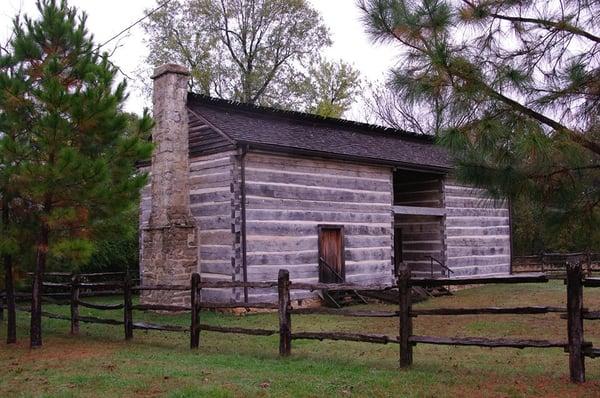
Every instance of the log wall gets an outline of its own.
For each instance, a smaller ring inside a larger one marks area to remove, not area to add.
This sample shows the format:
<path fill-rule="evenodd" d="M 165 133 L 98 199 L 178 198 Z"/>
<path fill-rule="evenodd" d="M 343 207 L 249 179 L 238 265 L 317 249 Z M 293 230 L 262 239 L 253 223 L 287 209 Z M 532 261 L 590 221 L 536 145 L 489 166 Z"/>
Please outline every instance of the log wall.
<path fill-rule="evenodd" d="M 483 190 L 461 186 L 451 180 L 444 181 L 439 191 L 441 205 L 446 208 L 446 216 L 392 214 L 393 178 L 391 167 L 360 165 L 340 161 L 312 159 L 287 155 L 249 152 L 245 160 L 247 237 L 246 252 L 248 281 L 275 281 L 280 268 L 289 269 L 292 282 L 318 282 L 318 224 L 344 225 L 346 278 L 349 283 L 393 283 L 393 225 L 402 227 L 403 259 L 417 275 L 431 272 L 428 254 L 440 260 L 455 271 L 453 276 L 506 274 L 510 269 L 510 247 L 508 210 L 506 205 L 488 198 Z M 190 193 L 191 211 L 199 227 L 199 254 L 202 280 L 243 281 L 241 203 L 241 156 L 235 150 L 193 157 L 190 161 Z M 214 290 L 204 289 L 204 299 L 223 302 L 244 301 L 244 290 L 240 288 Z M 140 217 L 142 232 L 149 219 L 150 207 L 149 186 L 142 193 Z M 275 300 L 275 290 L 248 289 L 250 302 Z M 293 300 L 315 295 L 295 291 Z M 402 186 L 403 195 L 411 196 L 407 186 Z"/>
<path fill-rule="evenodd" d="M 199 227 L 200 273 L 202 281 L 228 280 L 240 280 L 241 270 L 240 256 L 239 195 L 239 157 L 235 151 L 224 152 L 195 157 L 190 160 L 190 201 L 191 211 Z M 239 289 L 222 289 L 216 290 L 204 289 L 202 300 L 226 302 L 239 300 Z"/>
<path fill-rule="evenodd" d="M 395 224 L 396 228 L 401 230 L 402 242 L 402 260 L 407 267 L 411 270 L 414 276 L 419 276 L 430 275 L 431 269 L 431 263 L 430 256 L 444 263 L 445 254 L 444 249 L 444 217 L 434 216 L 408 215 L 397 214 L 395 217 Z M 434 271 L 435 275 L 440 275 L 441 268 L 434 261 Z"/>
<path fill-rule="evenodd" d="M 374 166 L 359 165 L 333 160 L 316 160 L 298 157 L 255 153 L 248 153 L 246 160 L 245 176 L 246 184 L 247 271 L 249 281 L 276 281 L 278 269 L 283 268 L 289 269 L 291 281 L 318 282 L 318 224 L 344 225 L 346 281 L 358 283 L 391 283 L 393 275 L 392 266 L 392 174 L 390 168 Z M 251 300 L 263 300 L 275 297 L 273 292 L 255 292 Z M 300 298 L 302 292 L 296 292 L 294 299 Z"/>
<path fill-rule="evenodd" d="M 201 278 L 206 281 L 221 280 L 242 280 L 235 278 L 241 276 L 240 249 L 240 234 L 239 221 L 236 225 L 235 219 L 239 219 L 239 160 L 236 151 L 228 151 L 220 153 L 193 157 L 190 161 L 190 208 L 199 228 L 199 255 Z M 140 240 L 149 221 L 151 206 L 150 185 L 148 184 L 142 191 L 140 210 Z M 203 294 L 203 299 L 227 302 L 235 300 L 239 293 L 240 288 L 234 289 L 204 289 Z M 142 281 L 144 271 L 140 269 Z M 167 285 L 171 281 L 162 281 Z"/>
<path fill-rule="evenodd" d="M 507 203 L 489 198 L 485 190 L 462 186 L 449 179 L 444 182 L 444 200 L 447 212 L 445 229 L 446 253 L 446 265 L 455 272 L 452 276 L 509 274 L 510 270 L 511 255 L 510 250 L 510 223 Z"/>

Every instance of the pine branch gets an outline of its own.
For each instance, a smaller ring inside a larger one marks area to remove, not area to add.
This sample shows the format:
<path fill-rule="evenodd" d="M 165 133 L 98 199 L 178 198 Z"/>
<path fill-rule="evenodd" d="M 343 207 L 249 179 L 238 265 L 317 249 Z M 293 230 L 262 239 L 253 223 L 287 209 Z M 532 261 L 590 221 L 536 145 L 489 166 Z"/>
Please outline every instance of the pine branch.
<path fill-rule="evenodd" d="M 488 12 L 487 16 L 498 19 L 509 21 L 515 23 L 534 24 L 545 28 L 549 28 L 570 33 L 587 38 L 588 39 L 597 43 L 600 43 L 600 37 L 568 23 L 565 21 L 558 22 L 544 19 L 505 15 L 492 12 Z M 469 0 L 461 0 L 475 11 L 479 6 Z"/>

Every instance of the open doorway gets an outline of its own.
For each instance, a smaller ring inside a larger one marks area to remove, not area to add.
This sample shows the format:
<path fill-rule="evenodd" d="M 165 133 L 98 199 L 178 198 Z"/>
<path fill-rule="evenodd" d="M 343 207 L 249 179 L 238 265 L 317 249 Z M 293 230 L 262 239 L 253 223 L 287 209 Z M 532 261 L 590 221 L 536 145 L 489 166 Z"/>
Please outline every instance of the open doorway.
<path fill-rule="evenodd" d="M 416 276 L 430 276 L 432 272 L 439 276 L 445 269 L 444 233 L 444 220 L 446 211 L 444 207 L 443 184 L 444 175 L 432 173 L 408 170 L 395 170 L 393 182 L 394 192 L 394 259 L 396 272 L 401 264 Z"/>

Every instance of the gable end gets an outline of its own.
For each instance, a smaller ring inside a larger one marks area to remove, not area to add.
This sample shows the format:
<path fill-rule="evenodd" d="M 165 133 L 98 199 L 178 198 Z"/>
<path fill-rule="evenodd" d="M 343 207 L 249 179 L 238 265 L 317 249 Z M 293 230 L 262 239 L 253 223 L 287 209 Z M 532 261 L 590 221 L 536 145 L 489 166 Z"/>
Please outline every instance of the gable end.
<path fill-rule="evenodd" d="M 189 125 L 189 153 L 190 157 L 204 155 L 221 152 L 234 149 L 234 144 L 232 140 L 228 139 L 225 135 L 218 131 L 209 123 L 194 112 L 188 109 Z"/>

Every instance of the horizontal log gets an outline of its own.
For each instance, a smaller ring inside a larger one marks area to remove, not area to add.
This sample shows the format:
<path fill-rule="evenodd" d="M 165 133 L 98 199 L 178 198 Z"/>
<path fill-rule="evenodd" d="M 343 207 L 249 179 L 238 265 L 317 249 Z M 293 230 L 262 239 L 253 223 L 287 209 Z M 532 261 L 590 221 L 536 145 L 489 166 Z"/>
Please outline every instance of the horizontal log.
<path fill-rule="evenodd" d="M 504 226 L 496 227 L 498 226 L 482 227 L 473 227 L 469 228 L 465 227 L 454 227 L 450 224 L 446 224 L 446 233 L 448 237 L 467 236 L 474 237 L 494 235 L 507 235 L 510 233 L 509 226 Z"/>
<path fill-rule="evenodd" d="M 167 325 L 150 323 L 142 322 L 133 322 L 133 329 L 150 330 L 165 331 L 184 332 L 188 332 L 190 328 L 176 325 Z"/>
<path fill-rule="evenodd" d="M 97 297 L 110 296 L 115 295 L 122 294 L 122 291 L 114 290 L 110 290 L 106 291 L 101 291 L 81 292 L 79 297 Z M 43 299 L 49 302 L 53 302 L 52 300 L 57 303 L 68 300 L 69 299 L 62 300 L 52 299 L 55 297 L 63 297 L 70 298 L 70 292 L 53 292 L 51 293 L 43 293 L 42 296 Z M 21 299 L 31 298 L 31 293 L 23 292 L 17 292 L 15 295 L 16 298 Z M 4 297 L 4 294 L 0 294 L 0 297 Z"/>
<path fill-rule="evenodd" d="M 452 246 L 450 242 L 448 242 L 447 255 L 450 257 L 458 257 L 481 256 L 490 256 L 509 255 L 510 246 L 508 240 L 504 246 L 495 246 L 491 245 L 487 246 L 479 246 L 481 247 L 473 246 L 466 247 L 462 246 Z"/>
<path fill-rule="evenodd" d="M 476 268 L 492 266 L 505 265 L 510 265 L 510 255 L 499 255 L 497 256 L 485 256 L 455 257 L 448 257 L 445 265 L 452 268 Z"/>
<path fill-rule="evenodd" d="M 461 315 L 484 314 L 534 314 L 557 313 L 566 313 L 566 308 L 562 307 L 532 306 L 527 306 L 525 307 L 495 307 L 473 308 L 447 308 L 425 309 L 412 310 L 410 315 L 414 317 L 422 315 Z"/>
<path fill-rule="evenodd" d="M 384 335 L 368 334 L 345 333 L 341 332 L 298 332 L 291 335 L 292 340 L 303 339 L 324 340 L 347 341 L 365 342 L 382 344 L 395 343 L 399 343 L 398 339 Z"/>
<path fill-rule="evenodd" d="M 141 304 L 139 305 L 133 305 L 132 308 L 133 310 L 152 311 L 171 311 L 175 312 L 190 311 L 192 307 L 172 305 L 150 304 Z"/>
<path fill-rule="evenodd" d="M 126 274 L 125 272 L 103 272 L 101 273 L 82 273 L 77 275 L 81 277 L 95 277 L 116 276 L 122 276 Z M 43 276 L 58 277 L 56 276 L 65 277 L 69 277 L 74 274 L 70 272 L 45 272 Z M 35 274 L 31 272 L 27 272 L 26 275 L 28 276 L 32 276 Z"/>
<path fill-rule="evenodd" d="M 298 308 L 296 309 L 291 309 L 289 312 L 292 314 L 316 314 L 335 315 L 351 317 L 398 317 L 398 311 L 355 311 L 341 310 L 330 308 Z"/>
<path fill-rule="evenodd" d="M 66 272 L 46 272 L 42 275 L 47 276 L 70 276 L 74 274 L 67 272 Z M 34 276 L 34 273 L 32 272 L 27 272 L 26 275 L 29 276 Z"/>
<path fill-rule="evenodd" d="M 600 278 L 585 278 L 583 282 L 583 286 L 588 287 L 600 287 Z"/>
<path fill-rule="evenodd" d="M 590 320 L 599 320 L 600 318 L 600 311 L 584 311 L 582 315 L 583 317 L 583 319 Z"/>
<path fill-rule="evenodd" d="M 49 282 L 45 282 L 46 281 L 42 282 L 42 284 L 44 287 L 65 287 L 70 288 L 72 284 L 68 283 L 63 283 Z"/>
<path fill-rule="evenodd" d="M 339 290 L 375 290 L 377 291 L 393 289 L 395 287 L 391 285 L 364 285 L 349 283 L 327 284 L 329 283 L 313 283 L 291 282 L 290 289 L 299 290 L 307 290 L 311 291 L 318 290 L 328 290 L 332 291 Z"/>
<path fill-rule="evenodd" d="M 122 304 L 98 304 L 86 302 L 78 300 L 77 299 L 76 303 L 81 306 L 88 308 L 96 309 L 101 310 L 116 310 L 121 309 L 125 306 Z"/>
<path fill-rule="evenodd" d="M 446 209 L 446 214 L 451 217 L 455 217 L 459 216 L 466 217 L 483 217 L 487 216 L 496 217 L 508 217 L 509 213 L 508 209 L 502 208 L 469 208 L 451 207 Z"/>
<path fill-rule="evenodd" d="M 122 290 L 101 290 L 103 291 L 98 291 L 82 292 L 78 295 L 81 297 L 100 297 L 118 295 L 122 295 Z"/>
<path fill-rule="evenodd" d="M 126 275 L 126 272 L 103 272 L 101 273 L 87 273 L 77 274 L 81 277 L 96 277 L 115 276 L 122 276 Z"/>
<path fill-rule="evenodd" d="M 583 352 L 584 352 L 584 355 L 591 358 L 596 358 L 600 357 L 600 348 L 598 348 L 586 347 Z"/>
<path fill-rule="evenodd" d="M 248 220 L 247 231 L 248 235 L 267 235 L 271 236 L 275 235 L 284 236 L 314 236 L 317 232 L 317 226 L 318 222 L 308 222 L 304 223 L 294 222 L 270 221 L 259 222 Z M 349 235 L 363 235 L 380 236 L 385 235 L 389 236 L 391 233 L 391 221 L 390 223 L 374 224 L 344 224 L 345 232 Z"/>
<path fill-rule="evenodd" d="M 389 168 L 373 166 L 361 164 L 354 164 L 341 161 L 308 159 L 288 155 L 258 154 L 253 153 L 248 155 L 247 160 L 247 168 L 274 170 L 283 172 L 286 171 L 305 174 L 328 175 L 339 177 L 347 177 L 377 179 L 389 181 L 389 176 L 390 172 Z"/>
<path fill-rule="evenodd" d="M 199 285 L 200 288 L 268 288 L 277 287 L 277 281 L 271 282 L 253 282 L 231 281 L 202 281 Z"/>
<path fill-rule="evenodd" d="M 43 292 L 41 297 L 70 297 L 70 292 Z M 27 293 L 17 293 L 16 297 L 31 297 L 31 293 L 29 292 L 25 292 Z"/>
<path fill-rule="evenodd" d="M 204 324 L 199 324 L 200 330 L 216 332 L 225 333 L 242 334 L 262 336 L 269 336 L 274 335 L 279 333 L 279 330 L 254 329 L 245 328 L 237 327 L 226 327 Z"/>
<path fill-rule="evenodd" d="M 200 308 L 204 308 L 209 309 L 213 308 L 215 309 L 230 308 L 263 309 L 278 309 L 277 303 L 251 303 L 253 302 L 245 303 L 230 303 L 208 302 L 199 302 L 198 304 Z"/>
<path fill-rule="evenodd" d="M 88 282 L 80 283 L 77 285 L 81 288 L 96 288 L 119 289 L 123 287 L 123 282 L 111 281 L 109 282 L 105 282 L 90 283 Z"/>
<path fill-rule="evenodd" d="M 340 205 L 347 211 L 356 211 L 362 213 L 373 213 L 390 214 L 390 203 L 381 204 L 360 202 L 358 203 L 330 201 L 321 201 L 290 199 L 280 199 L 261 197 L 247 197 L 247 206 L 256 209 L 271 209 L 306 210 L 329 211 L 339 211 Z"/>
<path fill-rule="evenodd" d="M 375 213 L 370 212 L 364 213 L 353 211 L 348 211 L 341 207 L 336 210 L 323 211 L 305 210 L 298 210 L 252 209 L 247 212 L 247 221 L 307 221 L 337 223 L 362 223 L 366 224 L 391 222 L 391 216 L 389 212 Z"/>
<path fill-rule="evenodd" d="M 508 348 L 517 348 L 521 349 L 526 348 L 564 348 L 568 345 L 567 341 L 547 340 L 537 340 L 505 339 L 503 338 L 493 339 L 477 337 L 464 337 L 460 338 L 454 337 L 415 336 L 414 336 L 410 336 L 408 341 L 414 344 L 425 344 L 444 345 L 467 346 L 474 346 L 495 348 L 499 348 L 503 347 Z"/>
<path fill-rule="evenodd" d="M 391 185 L 389 179 L 375 179 L 367 178 L 359 179 L 346 176 L 343 177 L 329 173 L 320 173 L 316 174 L 304 173 L 274 169 L 246 168 L 246 181 L 250 181 L 267 184 L 284 184 L 292 182 L 299 185 L 323 188 L 333 188 L 352 189 L 368 191 L 387 192 L 391 192 Z"/>
<path fill-rule="evenodd" d="M 146 286 L 142 285 L 133 286 L 131 290 L 144 291 L 158 290 L 173 291 L 183 291 L 190 290 L 190 285 L 162 285 L 158 284 L 160 285 L 150 285 Z"/>
<path fill-rule="evenodd" d="M 443 208 L 429 207 L 409 206 L 395 205 L 391 207 L 394 214 L 413 215 L 420 215 L 439 216 L 443 216 L 446 214 L 446 210 Z"/>
<path fill-rule="evenodd" d="M 223 190 L 211 192 L 199 193 L 195 193 L 191 192 L 190 199 L 191 204 L 203 203 L 210 202 L 225 202 L 231 199 L 231 193 L 229 189 L 223 189 Z"/>
<path fill-rule="evenodd" d="M 80 316 L 76 318 L 81 322 L 88 323 L 106 324 L 113 325 L 122 325 L 123 321 L 116 320 L 110 319 L 100 318 L 88 316 Z M 67 317 L 65 317 L 69 319 L 71 318 Z"/>
<path fill-rule="evenodd" d="M 81 322 L 88 323 L 106 324 L 113 325 L 122 325 L 124 321 L 119 321 L 117 320 L 100 318 L 88 316 L 80 316 L 75 318 Z M 55 314 L 43 311 L 41 316 L 52 319 L 67 320 L 71 320 L 70 316 Z M 17 307 L 18 311 L 28 312 L 30 313 L 32 309 Z"/>
<path fill-rule="evenodd" d="M 429 278 L 411 278 L 410 283 L 411 286 L 438 286 L 461 285 L 490 284 L 505 284 L 528 283 L 544 283 L 549 281 L 545 274 L 517 274 L 519 275 L 499 276 L 479 277 L 439 278 L 435 279 Z"/>

